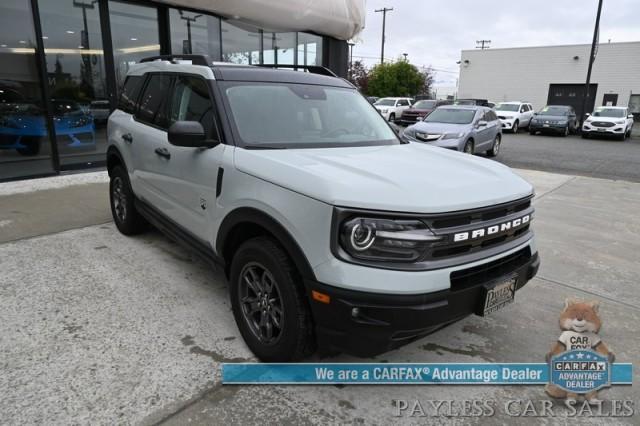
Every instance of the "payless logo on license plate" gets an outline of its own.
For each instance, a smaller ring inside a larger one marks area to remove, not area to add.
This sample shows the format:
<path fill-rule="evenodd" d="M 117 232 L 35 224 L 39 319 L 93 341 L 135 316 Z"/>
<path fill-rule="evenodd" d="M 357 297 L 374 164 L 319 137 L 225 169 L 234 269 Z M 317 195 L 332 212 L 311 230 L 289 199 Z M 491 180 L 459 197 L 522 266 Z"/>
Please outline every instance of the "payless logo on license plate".
<path fill-rule="evenodd" d="M 500 281 L 491 288 L 487 288 L 482 316 L 487 316 L 513 302 L 514 300 L 517 277 L 511 277 L 503 281 Z"/>

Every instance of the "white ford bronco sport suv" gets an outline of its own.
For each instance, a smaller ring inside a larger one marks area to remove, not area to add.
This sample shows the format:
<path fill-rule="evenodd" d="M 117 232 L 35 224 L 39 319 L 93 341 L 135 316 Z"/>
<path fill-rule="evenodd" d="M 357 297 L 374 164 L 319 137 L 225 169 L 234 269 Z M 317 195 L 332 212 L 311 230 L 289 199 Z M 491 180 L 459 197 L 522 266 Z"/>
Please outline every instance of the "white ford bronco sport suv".
<path fill-rule="evenodd" d="M 231 304 L 238 327 L 249 348 L 263 361 L 296 361 L 318 349 L 325 353 L 340 351 L 367 357 L 399 346 L 471 314 L 486 315 L 513 301 L 514 293 L 536 274 L 540 262 L 530 225 L 532 218 L 532 187 L 508 168 L 490 160 L 401 140 L 372 105 L 349 83 L 321 67 L 305 67 L 308 72 L 214 63 L 197 54 L 150 57 L 131 67 L 117 109 L 109 116 L 107 160 L 112 214 L 118 230 L 127 235 L 143 231 L 148 222 L 225 271 L 229 281 Z"/>

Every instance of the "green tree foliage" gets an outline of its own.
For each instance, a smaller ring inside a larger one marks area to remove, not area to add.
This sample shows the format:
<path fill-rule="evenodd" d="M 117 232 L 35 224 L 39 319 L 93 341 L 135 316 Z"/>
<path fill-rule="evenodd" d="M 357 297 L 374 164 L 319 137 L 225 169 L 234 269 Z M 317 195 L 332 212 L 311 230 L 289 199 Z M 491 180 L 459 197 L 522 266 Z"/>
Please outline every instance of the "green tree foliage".
<path fill-rule="evenodd" d="M 367 94 L 371 96 L 383 97 L 396 96 L 411 96 L 423 93 L 425 88 L 425 73 L 420 72 L 418 68 L 408 62 L 403 60 L 392 63 L 377 64 L 369 73 L 369 77 Z"/>

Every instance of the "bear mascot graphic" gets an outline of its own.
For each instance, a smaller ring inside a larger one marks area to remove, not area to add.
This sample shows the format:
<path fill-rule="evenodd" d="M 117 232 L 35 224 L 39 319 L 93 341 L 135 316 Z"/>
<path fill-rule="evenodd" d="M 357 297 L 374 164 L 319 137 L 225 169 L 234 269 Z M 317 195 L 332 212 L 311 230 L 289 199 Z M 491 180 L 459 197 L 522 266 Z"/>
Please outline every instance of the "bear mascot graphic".
<path fill-rule="evenodd" d="M 587 302 L 571 299 L 567 299 L 559 320 L 559 325 L 562 333 L 546 357 L 547 362 L 550 362 L 551 358 L 566 351 L 577 350 L 592 350 L 607 357 L 611 364 L 614 360 L 614 355 L 602 341 L 598 334 L 602 326 L 602 322 L 599 316 L 599 303 L 595 301 Z M 577 400 L 578 395 L 564 390 L 552 384 L 547 384 L 545 388 L 546 393 L 552 397 L 574 402 Z M 585 399 L 590 403 L 596 404 L 600 402 L 595 391 L 585 394 Z"/>

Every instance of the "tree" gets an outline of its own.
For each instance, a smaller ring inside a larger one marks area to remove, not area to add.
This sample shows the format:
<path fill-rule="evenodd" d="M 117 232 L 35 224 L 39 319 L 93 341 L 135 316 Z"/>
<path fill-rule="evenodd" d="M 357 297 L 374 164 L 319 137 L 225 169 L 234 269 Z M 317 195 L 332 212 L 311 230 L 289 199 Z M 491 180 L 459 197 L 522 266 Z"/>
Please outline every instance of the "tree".
<path fill-rule="evenodd" d="M 368 85 L 368 89 L 367 93 L 372 96 L 382 97 L 397 96 L 411 96 L 423 93 L 425 86 L 425 74 L 421 73 L 418 68 L 404 60 L 400 60 L 394 63 L 377 64 L 369 73 Z"/>
<path fill-rule="evenodd" d="M 364 65 L 362 61 L 354 61 L 350 73 L 349 81 L 355 85 L 362 94 L 368 94 L 368 83 L 369 77 L 368 72 Z"/>
<path fill-rule="evenodd" d="M 433 70 L 431 66 L 427 67 L 423 67 L 421 71 L 424 77 L 424 82 L 423 86 L 421 90 L 418 94 L 422 94 L 431 97 L 434 80 L 434 75 Z"/>

